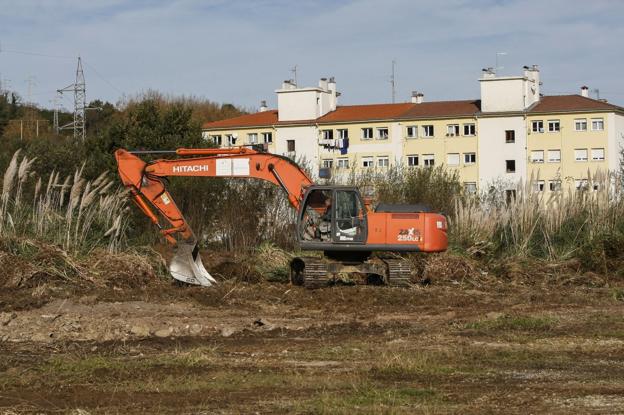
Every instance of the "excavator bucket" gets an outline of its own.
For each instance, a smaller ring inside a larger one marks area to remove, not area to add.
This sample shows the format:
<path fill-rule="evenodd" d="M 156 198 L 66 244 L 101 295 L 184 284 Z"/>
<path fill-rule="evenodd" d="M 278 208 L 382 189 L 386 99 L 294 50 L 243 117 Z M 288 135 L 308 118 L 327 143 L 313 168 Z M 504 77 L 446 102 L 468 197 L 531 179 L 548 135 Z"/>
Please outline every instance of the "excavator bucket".
<path fill-rule="evenodd" d="M 199 255 L 199 246 L 195 243 L 190 243 L 178 242 L 175 254 L 171 261 L 169 270 L 173 278 L 179 281 L 190 284 L 205 286 L 209 286 L 216 284 L 216 280 L 211 276 L 205 268 Z"/>

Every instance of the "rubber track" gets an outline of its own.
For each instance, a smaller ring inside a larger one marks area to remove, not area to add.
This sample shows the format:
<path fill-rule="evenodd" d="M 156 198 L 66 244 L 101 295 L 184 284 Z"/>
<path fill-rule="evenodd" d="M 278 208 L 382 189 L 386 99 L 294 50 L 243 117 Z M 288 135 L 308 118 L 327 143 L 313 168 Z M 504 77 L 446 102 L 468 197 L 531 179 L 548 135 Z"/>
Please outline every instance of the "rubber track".
<path fill-rule="evenodd" d="M 325 262 L 317 258 L 305 258 L 305 267 L 303 271 L 304 287 L 312 289 L 327 286 L 328 282 L 327 266 Z"/>
<path fill-rule="evenodd" d="M 384 261 L 388 266 L 388 279 L 387 283 L 391 286 L 403 287 L 407 287 L 411 285 L 411 280 L 412 268 L 410 262 L 406 260 L 400 259 L 384 259 Z"/>

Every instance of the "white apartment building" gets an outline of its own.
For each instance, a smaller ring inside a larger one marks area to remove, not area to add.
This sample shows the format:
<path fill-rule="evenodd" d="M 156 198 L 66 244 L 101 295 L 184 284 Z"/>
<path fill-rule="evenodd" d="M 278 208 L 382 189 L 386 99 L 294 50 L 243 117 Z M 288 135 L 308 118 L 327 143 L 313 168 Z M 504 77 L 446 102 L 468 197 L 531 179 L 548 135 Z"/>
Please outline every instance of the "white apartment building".
<path fill-rule="evenodd" d="M 409 103 L 339 106 L 335 79 L 321 78 L 318 87 L 299 88 L 291 81 L 285 81 L 277 91 L 278 109 L 269 110 L 263 103 L 259 112 L 205 124 L 203 130 L 204 136 L 222 146 L 256 144 L 264 144 L 268 151 L 307 161 L 315 166 L 331 168 L 337 172 L 349 168 L 373 168 L 382 169 L 399 164 L 415 168 L 442 165 L 456 170 L 468 189 L 486 189 L 490 183 L 501 183 L 511 188 L 531 178 L 539 180 L 537 191 L 560 191 L 565 185 L 581 187 L 588 175 L 598 171 L 619 170 L 620 149 L 624 143 L 624 108 L 588 97 L 588 88 L 584 86 L 577 95 L 545 96 L 541 94 L 540 72 L 536 66 L 525 66 L 521 75 L 500 77 L 491 69 L 484 70 L 480 79 L 481 99 L 426 102 L 422 93 L 414 92 Z"/>

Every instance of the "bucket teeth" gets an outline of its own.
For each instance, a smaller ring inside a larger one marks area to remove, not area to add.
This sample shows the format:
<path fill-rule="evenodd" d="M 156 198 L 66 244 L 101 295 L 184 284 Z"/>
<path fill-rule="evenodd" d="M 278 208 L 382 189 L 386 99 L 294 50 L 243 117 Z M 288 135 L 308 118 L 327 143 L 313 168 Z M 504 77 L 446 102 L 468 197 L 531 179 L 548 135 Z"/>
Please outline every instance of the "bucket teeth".
<path fill-rule="evenodd" d="M 197 243 L 190 243 L 178 242 L 175 254 L 171 261 L 169 268 L 170 273 L 174 279 L 185 283 L 204 286 L 211 286 L 217 282 L 208 272 L 203 265 L 199 252 Z"/>

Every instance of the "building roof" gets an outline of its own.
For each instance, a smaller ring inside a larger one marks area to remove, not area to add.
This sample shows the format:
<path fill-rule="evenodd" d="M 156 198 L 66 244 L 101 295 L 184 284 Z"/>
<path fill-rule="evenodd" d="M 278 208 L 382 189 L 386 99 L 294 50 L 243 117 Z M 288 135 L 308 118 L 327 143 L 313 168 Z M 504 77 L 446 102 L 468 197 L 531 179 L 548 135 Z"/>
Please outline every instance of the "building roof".
<path fill-rule="evenodd" d="M 423 118 L 451 117 L 464 116 L 472 116 L 480 112 L 481 108 L 481 104 L 480 100 L 459 100 L 455 101 L 448 101 L 426 102 L 419 104 L 410 104 L 411 106 L 400 118 L 404 119 Z"/>
<path fill-rule="evenodd" d="M 402 119 L 440 118 L 481 115 L 487 115 L 481 113 L 481 100 L 458 100 L 456 101 L 442 101 L 424 102 L 419 104 L 413 103 L 383 104 L 359 105 L 338 106 L 335 111 L 330 112 L 316 119 L 294 121 L 278 122 L 278 110 L 270 110 L 203 124 L 203 129 L 215 129 L 265 127 L 276 125 L 305 124 L 325 124 L 347 122 Z M 562 95 L 558 96 L 543 96 L 538 103 L 527 110 L 528 114 L 567 112 L 600 111 L 611 111 L 624 112 L 624 108 L 605 102 L 578 95 Z"/>
<path fill-rule="evenodd" d="M 598 111 L 624 111 L 624 108 L 603 101 L 597 100 L 579 95 L 561 95 L 557 96 L 543 96 L 535 106 L 529 110 L 529 113 L 567 112 Z"/>
<path fill-rule="evenodd" d="M 268 110 L 266 111 L 243 115 L 227 119 L 205 123 L 202 128 L 209 129 L 221 129 L 239 127 L 243 128 L 248 127 L 271 126 L 278 122 L 278 110 Z"/>
<path fill-rule="evenodd" d="M 360 105 L 338 106 L 335 111 L 330 112 L 315 120 L 319 123 L 329 123 L 354 121 L 381 120 L 398 118 L 416 104 L 408 103 L 399 103 L 397 104 L 380 104 Z"/>

